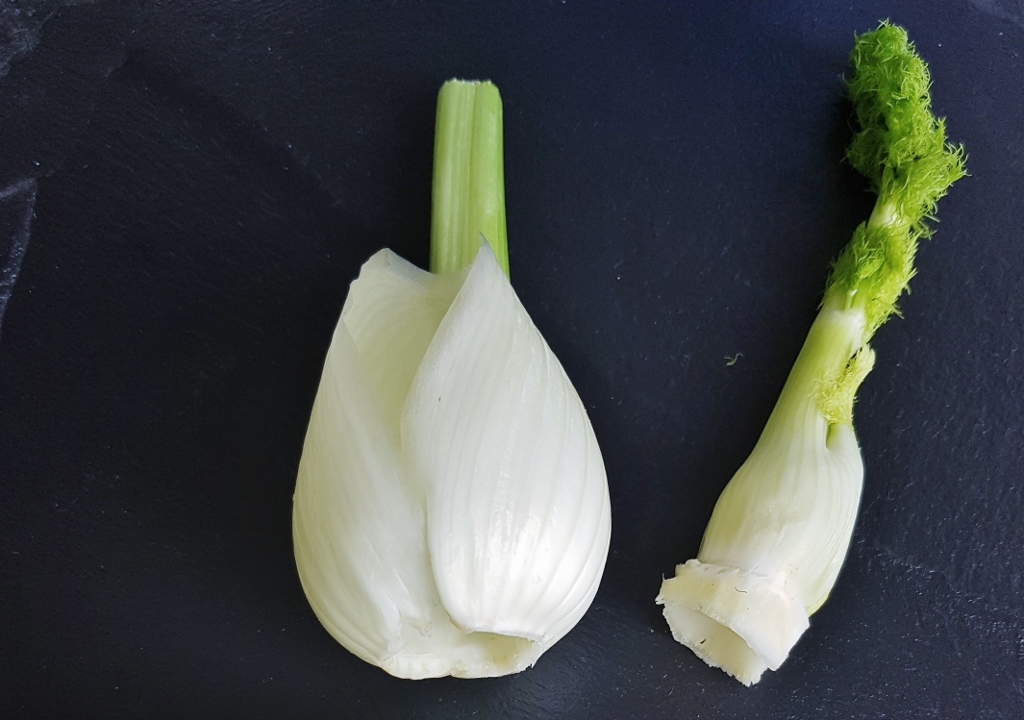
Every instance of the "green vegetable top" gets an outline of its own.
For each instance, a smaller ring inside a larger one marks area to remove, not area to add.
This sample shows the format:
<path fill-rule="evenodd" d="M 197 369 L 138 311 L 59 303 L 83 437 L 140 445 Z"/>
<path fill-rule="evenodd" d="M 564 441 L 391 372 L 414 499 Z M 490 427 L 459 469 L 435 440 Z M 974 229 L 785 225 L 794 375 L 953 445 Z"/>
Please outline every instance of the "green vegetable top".
<path fill-rule="evenodd" d="M 882 21 L 878 29 L 857 37 L 850 59 L 854 72 L 847 85 L 860 128 L 848 149 L 848 159 L 856 169 L 870 179 L 878 199 L 870 219 L 858 227 L 852 239 L 834 265 L 826 291 L 826 299 L 842 296 L 846 307 L 860 307 L 866 314 L 865 343 L 896 309 L 896 302 L 914 274 L 913 262 L 919 240 L 932 234 L 925 221 L 933 218 L 937 202 L 954 182 L 965 175 L 963 148 L 946 142 L 945 122 L 932 115 L 928 67 L 917 54 L 904 29 Z"/>
<path fill-rule="evenodd" d="M 503 119 L 502 102 L 498 89 L 491 82 L 467 81 L 452 79 L 443 85 L 438 97 L 435 137 L 430 270 L 436 273 L 457 270 L 472 263 L 483 241 L 489 244 L 505 274 L 509 275 L 505 205 L 503 157 Z"/>

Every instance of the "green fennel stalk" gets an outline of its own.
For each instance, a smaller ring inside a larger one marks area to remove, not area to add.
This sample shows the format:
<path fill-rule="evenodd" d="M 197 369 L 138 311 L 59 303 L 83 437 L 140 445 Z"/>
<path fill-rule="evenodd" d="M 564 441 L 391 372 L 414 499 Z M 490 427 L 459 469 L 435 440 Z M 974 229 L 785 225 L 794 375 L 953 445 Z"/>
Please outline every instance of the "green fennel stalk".
<path fill-rule="evenodd" d="M 509 275 L 505 207 L 502 124 L 502 104 L 498 88 L 490 82 L 451 80 L 443 85 L 438 97 L 435 138 L 430 270 L 435 273 L 457 270 L 472 263 L 483 239 L 489 244 L 505 274 Z"/>
<path fill-rule="evenodd" d="M 848 150 L 848 161 L 870 180 L 878 198 L 870 218 L 858 228 L 832 268 L 821 307 L 757 445 L 721 494 L 707 527 L 697 558 L 676 567 L 676 577 L 664 581 L 658 599 L 675 638 L 713 666 L 722 668 L 747 685 L 757 682 L 765 669 L 777 670 L 832 590 L 850 544 L 863 482 L 863 463 L 853 427 L 853 406 L 856 392 L 875 362 L 868 340 L 897 309 L 897 299 L 907 290 L 919 241 L 932 233 L 927 222 L 952 183 L 964 176 L 964 151 L 947 143 L 944 122 L 932 115 L 929 72 L 902 28 L 884 22 L 875 30 L 857 38 L 850 59 L 854 71 L 847 84 L 859 127 Z"/>

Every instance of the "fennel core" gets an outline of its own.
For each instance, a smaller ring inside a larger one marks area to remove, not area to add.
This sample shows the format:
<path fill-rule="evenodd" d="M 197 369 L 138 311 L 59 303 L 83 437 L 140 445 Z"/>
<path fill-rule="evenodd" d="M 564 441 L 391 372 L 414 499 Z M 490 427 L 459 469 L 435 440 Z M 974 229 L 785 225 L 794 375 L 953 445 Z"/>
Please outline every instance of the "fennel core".
<path fill-rule="evenodd" d="M 846 84 L 859 127 L 847 152 L 848 161 L 870 181 L 878 200 L 869 219 L 860 225 L 832 268 L 820 309 L 765 428 L 752 453 L 725 488 L 709 521 L 697 558 L 676 567 L 676 576 L 663 582 L 658 598 L 674 637 L 706 661 L 749 685 L 758 681 L 765 669 L 777 670 L 808 625 L 808 618 L 824 604 L 835 582 L 850 543 L 862 488 L 863 462 L 853 427 L 853 405 L 857 390 L 875 363 L 868 341 L 897 308 L 897 299 L 907 290 L 919 241 L 930 236 L 937 202 L 964 173 L 964 150 L 947 143 L 944 122 L 931 113 L 929 72 L 902 28 L 884 22 L 875 30 L 856 38 L 850 61 L 854 72 Z"/>

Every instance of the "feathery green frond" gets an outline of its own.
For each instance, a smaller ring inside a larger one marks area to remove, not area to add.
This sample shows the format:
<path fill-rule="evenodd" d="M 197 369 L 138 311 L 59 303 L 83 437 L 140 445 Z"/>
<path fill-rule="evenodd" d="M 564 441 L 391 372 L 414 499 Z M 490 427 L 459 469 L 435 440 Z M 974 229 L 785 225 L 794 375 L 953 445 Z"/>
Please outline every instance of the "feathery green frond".
<path fill-rule="evenodd" d="M 870 220 L 857 228 L 850 243 L 834 265 L 825 296 L 843 296 L 848 307 L 861 307 L 867 316 L 864 342 L 897 310 L 896 303 L 914 274 L 913 263 L 919 240 L 932 234 L 925 221 L 933 219 L 937 201 L 944 196 L 952 183 L 965 175 L 963 148 L 947 143 L 944 121 L 932 115 L 929 71 L 902 28 L 883 22 L 878 28 L 857 38 L 850 59 L 854 72 L 847 84 L 859 127 L 847 152 L 849 162 L 870 180 L 878 198 Z"/>
<path fill-rule="evenodd" d="M 817 406 L 828 422 L 830 427 L 838 425 L 845 426 L 852 426 L 852 412 L 856 393 L 864 380 L 873 368 L 875 360 L 875 353 L 870 347 L 865 345 L 854 355 L 837 375 L 820 382 L 817 393 Z"/>

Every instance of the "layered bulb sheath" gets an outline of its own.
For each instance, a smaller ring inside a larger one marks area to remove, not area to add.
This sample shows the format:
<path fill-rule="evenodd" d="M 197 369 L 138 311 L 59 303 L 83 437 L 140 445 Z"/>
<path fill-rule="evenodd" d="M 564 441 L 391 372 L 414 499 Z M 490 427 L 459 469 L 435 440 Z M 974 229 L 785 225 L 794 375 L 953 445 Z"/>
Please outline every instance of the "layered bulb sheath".
<path fill-rule="evenodd" d="M 294 498 L 294 552 L 303 588 L 318 618 L 334 638 L 357 656 L 401 678 L 498 676 L 526 669 L 578 622 L 595 597 L 610 542 L 610 507 L 604 465 L 586 410 L 564 371 L 524 309 L 486 242 L 470 266 L 458 271 L 434 274 L 422 271 L 385 249 L 370 258 L 351 288 L 329 350 L 306 437 Z"/>

